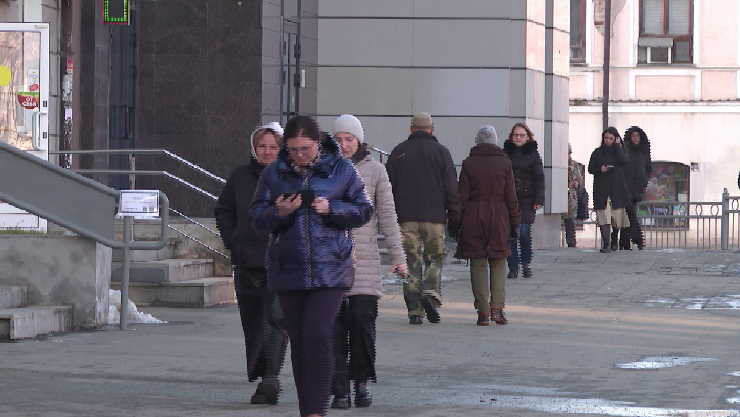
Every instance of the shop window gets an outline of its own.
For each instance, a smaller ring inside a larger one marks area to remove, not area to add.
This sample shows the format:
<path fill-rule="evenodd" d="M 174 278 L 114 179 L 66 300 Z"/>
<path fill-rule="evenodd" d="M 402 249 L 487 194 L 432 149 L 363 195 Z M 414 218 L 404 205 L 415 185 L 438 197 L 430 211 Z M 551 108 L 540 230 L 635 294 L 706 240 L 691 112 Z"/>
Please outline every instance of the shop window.
<path fill-rule="evenodd" d="M 693 29 L 692 25 L 693 5 L 693 0 L 640 0 L 640 34 L 638 42 L 638 63 L 645 64 L 659 64 L 692 63 L 692 47 Z"/>
<path fill-rule="evenodd" d="M 570 60 L 571 64 L 585 64 L 586 38 L 586 0 L 570 0 L 571 19 L 570 22 Z"/>
<path fill-rule="evenodd" d="M 689 193 L 690 167 L 681 163 L 662 161 L 652 161 L 653 172 L 649 178 L 645 199 L 650 204 L 642 204 L 638 206 L 638 215 L 667 215 L 686 214 L 686 204 L 681 204 L 689 201 Z M 688 227 L 687 219 L 664 219 L 654 220 L 649 218 L 642 224 L 659 226 Z M 667 202 L 662 204 L 659 202 Z"/>

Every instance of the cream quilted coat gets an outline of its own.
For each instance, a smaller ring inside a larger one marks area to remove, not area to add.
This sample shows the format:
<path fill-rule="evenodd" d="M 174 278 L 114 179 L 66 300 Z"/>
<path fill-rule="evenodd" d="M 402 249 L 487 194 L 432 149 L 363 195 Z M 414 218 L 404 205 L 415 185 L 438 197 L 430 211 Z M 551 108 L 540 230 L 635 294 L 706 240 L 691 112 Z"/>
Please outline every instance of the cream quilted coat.
<path fill-rule="evenodd" d="M 356 267 L 354 284 L 346 295 L 373 295 L 379 298 L 382 296 L 381 287 L 381 281 L 380 260 L 376 236 L 379 226 L 380 234 L 384 235 L 391 264 L 406 264 L 406 258 L 401 245 L 400 234 L 391 187 L 385 167 L 368 155 L 355 164 L 365 184 L 367 193 L 374 207 L 374 212 L 370 222 L 363 226 L 354 230 Z"/>

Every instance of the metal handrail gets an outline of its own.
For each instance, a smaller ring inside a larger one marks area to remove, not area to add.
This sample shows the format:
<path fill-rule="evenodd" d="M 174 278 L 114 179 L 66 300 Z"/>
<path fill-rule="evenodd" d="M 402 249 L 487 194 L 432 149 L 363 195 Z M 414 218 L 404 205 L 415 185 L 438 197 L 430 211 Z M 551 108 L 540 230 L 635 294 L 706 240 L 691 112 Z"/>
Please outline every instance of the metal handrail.
<path fill-rule="evenodd" d="M 384 162 L 383 160 L 385 156 L 386 158 L 390 156 L 390 153 L 380 149 L 374 146 L 369 146 L 370 150 L 374 151 L 379 153 L 380 163 L 383 164 Z"/>
<path fill-rule="evenodd" d="M 131 216 L 124 216 L 123 241 L 117 241 L 100 235 L 52 213 L 19 200 L 12 196 L 0 192 L 0 199 L 16 207 L 51 221 L 80 235 L 88 238 L 113 249 L 123 249 L 121 292 L 122 294 L 120 329 L 125 331 L 127 327 L 128 301 L 130 250 L 157 250 L 162 248 L 167 244 L 169 220 L 169 200 L 163 192 L 159 191 L 159 215 L 161 222 L 160 239 L 156 241 L 133 241 L 131 234 L 133 223 Z M 79 183 L 85 186 L 118 199 L 120 205 L 120 192 L 66 169 L 11 146 L 0 143 L 0 149 L 13 155 L 23 160 L 42 167 L 53 173 Z"/>
<path fill-rule="evenodd" d="M 49 154 L 76 154 L 83 155 L 112 154 L 126 154 L 130 155 L 141 154 L 146 154 L 151 155 L 162 154 L 181 163 L 194 170 L 225 185 L 226 180 L 213 174 L 205 169 L 165 149 L 109 149 L 107 150 L 81 150 L 59 151 L 50 151 Z M 219 201 L 217 196 L 193 184 L 182 178 L 167 171 L 161 170 L 135 170 L 135 161 L 132 161 L 134 169 L 128 170 L 102 169 L 77 169 L 72 171 L 81 174 L 107 174 L 130 175 L 135 176 L 139 175 L 164 176 L 214 201 Z M 172 230 L 192 241 L 229 260 L 230 257 L 216 249 L 211 247 L 199 240 L 171 226 L 167 226 Z M 173 212 L 193 224 L 203 228 L 213 234 L 220 237 L 219 233 L 194 220 L 174 209 L 170 208 L 169 211 Z"/>
<path fill-rule="evenodd" d="M 225 185 L 226 180 L 185 159 L 176 154 L 165 149 L 109 149 L 107 150 L 71 150 L 49 151 L 48 154 L 75 154 L 82 155 L 111 154 L 126 154 L 130 155 L 141 154 L 162 154 L 181 163 L 198 172 Z"/>

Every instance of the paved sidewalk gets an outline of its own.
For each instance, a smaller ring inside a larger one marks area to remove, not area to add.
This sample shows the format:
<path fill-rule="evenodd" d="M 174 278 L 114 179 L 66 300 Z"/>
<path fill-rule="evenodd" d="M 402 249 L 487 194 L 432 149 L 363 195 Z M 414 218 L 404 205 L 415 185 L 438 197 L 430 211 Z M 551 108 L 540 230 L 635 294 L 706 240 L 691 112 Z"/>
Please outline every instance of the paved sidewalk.
<path fill-rule="evenodd" d="M 442 323 L 409 326 L 399 285 L 385 285 L 378 323 L 378 384 L 372 384 L 374 403 L 370 409 L 330 410 L 330 416 L 566 416 L 577 415 L 642 416 L 740 416 L 740 254 L 728 252 L 631 251 L 610 254 L 570 249 L 535 252 L 533 278 L 507 280 L 507 326 L 477 327 L 466 265 L 453 263 L 444 268 Z M 0 345 L 0 416 L 225 416 L 298 416 L 296 397 L 289 363 L 282 376 L 284 391 L 278 406 L 254 406 L 247 403 L 257 384 L 246 382 L 242 334 L 235 305 L 200 310 L 152 308 L 141 309 L 171 323 L 164 325 L 133 325 L 127 333 L 113 329 L 72 333 Z M 661 369 L 629 369 L 644 366 Z"/>

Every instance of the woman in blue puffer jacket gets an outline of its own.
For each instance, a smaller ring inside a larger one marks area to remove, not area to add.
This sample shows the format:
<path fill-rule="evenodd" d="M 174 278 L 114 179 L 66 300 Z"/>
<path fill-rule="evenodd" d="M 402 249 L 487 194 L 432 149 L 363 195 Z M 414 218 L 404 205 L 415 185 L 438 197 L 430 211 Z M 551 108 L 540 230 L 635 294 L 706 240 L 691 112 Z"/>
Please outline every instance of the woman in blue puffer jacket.
<path fill-rule="evenodd" d="M 351 229 L 360 227 L 370 220 L 373 210 L 362 181 L 353 164 L 343 158 L 335 141 L 329 136 L 321 132 L 316 121 L 307 116 L 295 116 L 285 125 L 284 144 L 276 160 L 267 166 L 262 173 L 251 205 L 250 214 L 256 228 L 271 232 L 266 257 L 268 289 L 277 292 L 284 311 L 284 322 L 291 344 L 291 356 L 301 416 L 323 416 L 327 408 L 334 365 L 332 346 L 332 327 L 344 295 L 352 287 L 354 276 L 354 243 Z"/>

